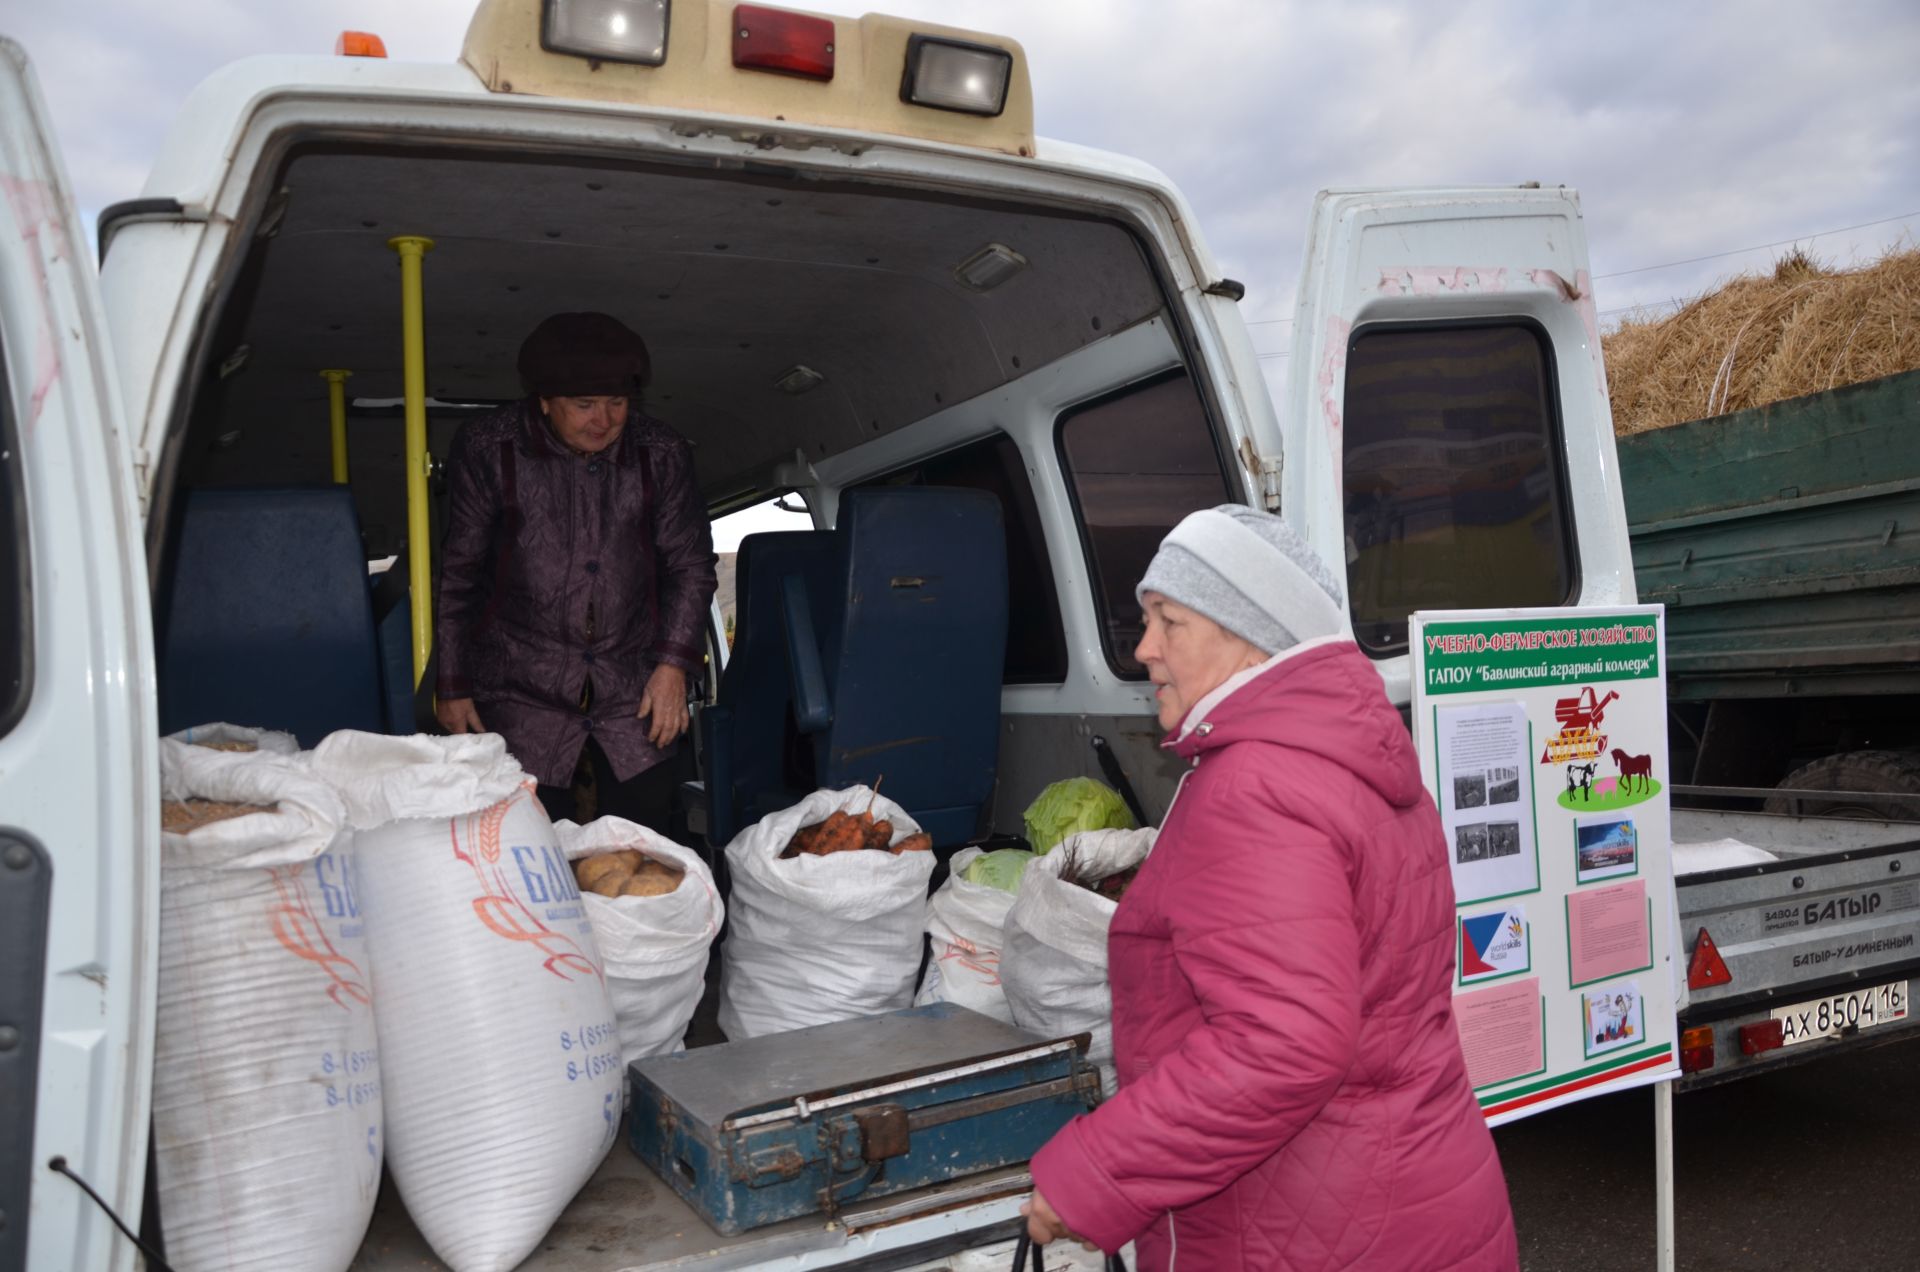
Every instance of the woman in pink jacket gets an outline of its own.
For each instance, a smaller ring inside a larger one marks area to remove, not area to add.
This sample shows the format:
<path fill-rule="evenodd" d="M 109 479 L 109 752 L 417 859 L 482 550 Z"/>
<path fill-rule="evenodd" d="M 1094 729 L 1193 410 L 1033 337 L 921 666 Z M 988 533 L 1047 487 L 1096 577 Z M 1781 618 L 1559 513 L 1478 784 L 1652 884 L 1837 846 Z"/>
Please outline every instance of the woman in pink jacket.
<path fill-rule="evenodd" d="M 1373 668 L 1344 631 L 1338 584 L 1284 521 L 1240 506 L 1227 506 L 1190 515 L 1167 536 L 1137 590 L 1148 624 L 1138 652 L 1155 685 L 1165 744 L 1191 763 L 1146 864 L 1118 908 L 1108 939 L 1119 1094 L 1057 1135 L 1034 1160 L 1028 1230 L 1037 1242 L 1072 1237 L 1111 1251 L 1135 1240 L 1142 1270 L 1516 1269 L 1518 1256 L 1505 1184 L 1492 1141 L 1469 1086 L 1451 1010 L 1455 911 L 1440 821 L 1421 783 L 1408 734 Z"/>

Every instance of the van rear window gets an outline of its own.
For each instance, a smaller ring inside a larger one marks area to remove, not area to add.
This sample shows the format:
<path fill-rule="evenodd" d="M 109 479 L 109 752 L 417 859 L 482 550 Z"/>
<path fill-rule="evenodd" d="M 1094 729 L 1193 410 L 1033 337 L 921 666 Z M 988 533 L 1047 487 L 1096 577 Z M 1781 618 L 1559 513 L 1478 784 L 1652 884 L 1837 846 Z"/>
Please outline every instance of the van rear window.
<path fill-rule="evenodd" d="M 1061 416 L 1058 428 L 1059 451 L 1081 523 L 1107 660 L 1116 673 L 1127 679 L 1144 679 L 1145 671 L 1133 655 L 1144 628 L 1134 590 L 1164 536 L 1189 513 L 1229 502 L 1227 485 L 1202 402 L 1186 371 L 1177 371 L 1073 408 Z"/>
<path fill-rule="evenodd" d="M 1408 615 L 1420 609 L 1559 605 L 1571 599 L 1576 583 L 1572 531 L 1567 519 L 1560 425 L 1550 350 L 1541 331 L 1529 322 L 1361 329 L 1349 344 L 1344 407 L 1344 514 L 1350 611 L 1357 641 L 1377 658 L 1405 651 Z"/>
<path fill-rule="evenodd" d="M 1004 682 L 1010 684 L 1059 683 L 1065 680 L 1067 663 L 1065 639 L 1056 591 L 1035 498 L 1019 448 L 1007 434 L 996 434 L 859 484 L 869 486 L 916 485 L 978 489 L 995 494 L 1003 509 L 1009 590 L 1008 637 Z"/>

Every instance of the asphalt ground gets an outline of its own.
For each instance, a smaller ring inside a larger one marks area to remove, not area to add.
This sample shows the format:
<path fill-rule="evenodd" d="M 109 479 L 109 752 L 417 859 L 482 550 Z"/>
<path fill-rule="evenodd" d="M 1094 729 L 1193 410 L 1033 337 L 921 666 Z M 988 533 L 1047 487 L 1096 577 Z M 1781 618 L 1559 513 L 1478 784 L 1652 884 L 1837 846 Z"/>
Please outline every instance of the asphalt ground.
<path fill-rule="evenodd" d="M 1719 1086 L 1678 1093 L 1674 1104 L 1677 1267 L 1688 1272 L 1746 1272 L 1751 1269 L 1853 1272 L 1913 1272 L 1920 1267 L 1920 1039 L 1849 1053 Z M 1508 1181 L 1525 1272 L 1603 1272 L 1654 1267 L 1655 1209 L 1652 1094 L 1644 1089 L 1590 1100 L 1502 1127 L 1494 1133 Z"/>

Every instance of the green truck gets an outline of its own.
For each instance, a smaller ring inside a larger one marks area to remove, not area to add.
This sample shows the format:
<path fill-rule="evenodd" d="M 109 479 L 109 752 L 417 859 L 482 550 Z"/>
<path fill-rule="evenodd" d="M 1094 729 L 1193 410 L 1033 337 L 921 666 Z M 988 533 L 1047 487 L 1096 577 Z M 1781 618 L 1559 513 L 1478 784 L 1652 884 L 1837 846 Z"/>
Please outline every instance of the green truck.
<path fill-rule="evenodd" d="M 1907 998 L 1920 970 L 1920 768 L 1920 370 L 1749 410 L 1620 438 L 1617 446 L 1639 599 L 1666 605 L 1676 904 L 1690 992 L 1681 1013 L 1683 1088 L 1709 1085 L 1852 1048 L 1911 1039 L 1920 1023 Z"/>
<path fill-rule="evenodd" d="M 1675 773 L 1700 788 L 1777 788 L 1765 810 L 1920 820 L 1920 371 L 1912 371 L 1745 411 L 1621 437 L 1618 450 L 1639 597 L 1667 606 L 1668 682 Z"/>

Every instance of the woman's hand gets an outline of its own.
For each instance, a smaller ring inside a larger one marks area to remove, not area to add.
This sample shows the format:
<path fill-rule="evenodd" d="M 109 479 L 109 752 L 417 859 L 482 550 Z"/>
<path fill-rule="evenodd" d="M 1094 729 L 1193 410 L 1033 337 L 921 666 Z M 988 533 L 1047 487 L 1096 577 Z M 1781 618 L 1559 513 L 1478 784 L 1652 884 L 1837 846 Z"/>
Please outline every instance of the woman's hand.
<path fill-rule="evenodd" d="M 662 662 L 652 672 L 644 690 L 636 717 L 650 720 L 648 738 L 656 748 L 663 748 L 685 733 L 689 718 L 686 697 L 686 674 L 681 668 Z"/>
<path fill-rule="evenodd" d="M 442 728 L 450 734 L 482 733 L 486 731 L 471 698 L 437 699 L 435 703 L 435 715 Z"/>
<path fill-rule="evenodd" d="M 1036 1188 L 1028 1202 L 1021 1207 L 1021 1213 L 1028 1220 L 1028 1234 L 1034 1245 L 1043 1246 L 1054 1240 L 1063 1238 L 1079 1242 L 1084 1249 L 1093 1250 L 1095 1246 L 1069 1229 L 1064 1221 Z"/>

